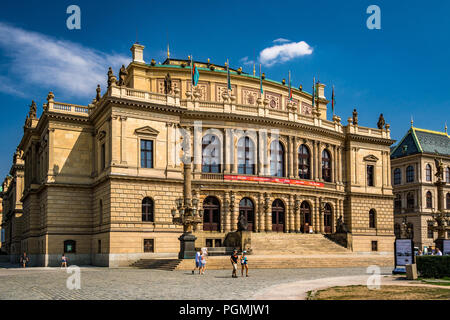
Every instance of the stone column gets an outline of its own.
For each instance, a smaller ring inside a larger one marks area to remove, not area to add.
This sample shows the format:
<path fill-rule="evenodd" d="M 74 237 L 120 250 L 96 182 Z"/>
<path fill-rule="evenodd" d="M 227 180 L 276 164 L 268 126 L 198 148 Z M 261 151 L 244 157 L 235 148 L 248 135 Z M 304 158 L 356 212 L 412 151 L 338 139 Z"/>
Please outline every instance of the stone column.
<path fill-rule="evenodd" d="M 301 225 L 300 214 L 300 208 L 301 200 L 297 198 L 297 195 L 295 195 L 294 198 L 294 206 L 295 224 L 295 230 L 296 232 L 300 232 Z"/>
<path fill-rule="evenodd" d="M 337 151 L 338 157 L 338 182 L 340 183 L 344 182 L 342 180 L 342 164 L 343 166 L 342 156 L 343 148 L 339 147 L 338 148 L 338 153 Z"/>
<path fill-rule="evenodd" d="M 258 161 L 257 159 L 258 165 L 258 175 L 261 176 L 266 175 L 266 171 L 267 153 L 267 144 L 266 146 L 267 140 L 267 132 L 263 130 L 259 130 L 258 133 L 258 147 L 257 145 L 258 151 Z"/>
<path fill-rule="evenodd" d="M 193 135 L 191 135 L 193 138 L 192 144 L 194 153 L 194 172 L 197 173 L 201 173 L 202 171 L 202 127 L 198 128 L 194 125 L 193 131 Z"/>
<path fill-rule="evenodd" d="M 231 166 L 232 168 L 232 173 L 237 174 L 238 172 L 238 168 L 237 149 L 237 137 L 233 134 L 231 134 L 230 144 L 229 149 L 230 147 L 230 151 L 232 162 Z"/>
<path fill-rule="evenodd" d="M 319 201 L 319 227 L 320 233 L 324 234 L 324 208 L 323 210 L 324 203 L 323 198 L 320 198 Z"/>
<path fill-rule="evenodd" d="M 229 129 L 225 129 L 225 136 L 223 149 L 224 151 L 224 163 L 225 161 L 224 168 L 224 173 L 226 174 L 230 174 L 231 172 L 231 150 L 231 130 Z"/>
<path fill-rule="evenodd" d="M 173 133 L 173 128 L 174 124 L 167 121 L 166 126 L 166 133 L 167 131 L 166 138 L 166 146 L 167 150 L 166 154 L 167 158 L 166 165 L 166 169 L 173 168 L 174 166 L 174 155 L 175 149 Z"/>
<path fill-rule="evenodd" d="M 272 230 L 272 218 L 271 205 L 270 200 L 271 202 L 270 196 L 267 194 L 265 194 L 265 228 L 266 232 L 271 232 Z"/>
<path fill-rule="evenodd" d="M 234 192 L 232 191 L 230 191 L 230 207 L 231 221 L 231 225 L 230 227 L 231 231 L 235 231 L 237 230 L 237 226 L 238 214 L 239 207 L 236 202 L 236 197 Z"/>
<path fill-rule="evenodd" d="M 127 163 L 127 159 L 126 140 L 126 122 L 127 118 L 126 116 L 122 116 L 120 117 L 121 123 L 121 145 L 120 143 L 121 149 L 121 159 L 120 163 L 123 165 L 126 165 Z M 156 145 L 155 148 L 156 150 Z"/>
<path fill-rule="evenodd" d="M 321 143 L 319 140 L 317 143 L 317 172 L 318 170 L 317 174 L 318 180 L 323 180 L 322 177 L 322 160 L 321 147 Z"/>
<path fill-rule="evenodd" d="M 265 202 L 264 195 L 260 193 L 259 193 L 258 197 L 259 207 L 258 205 L 259 212 L 258 210 L 259 218 L 259 227 L 258 231 L 261 232 L 265 231 L 265 211 L 264 200 Z"/>
<path fill-rule="evenodd" d="M 294 162 L 293 166 L 294 176 L 295 179 L 299 179 L 298 166 L 298 148 L 297 150 L 298 138 L 296 137 L 294 137 L 293 144 L 293 162 Z"/>
<path fill-rule="evenodd" d="M 53 128 L 49 128 L 49 132 L 48 145 L 49 145 L 48 150 L 49 148 L 48 157 L 48 161 L 49 167 L 48 174 L 50 175 L 54 175 L 54 149 L 55 129 Z M 93 157 L 95 160 L 96 150 L 95 146 L 96 144 L 96 140 L 94 134 L 93 136 L 93 141 L 94 157 Z M 93 171 L 97 170 L 96 169 L 94 164 Z"/>
<path fill-rule="evenodd" d="M 317 156 L 316 147 L 316 143 L 313 139 L 313 141 L 311 141 L 312 146 L 311 155 L 311 177 L 313 180 L 317 180 L 318 179 L 317 170 Z"/>
<path fill-rule="evenodd" d="M 113 145 L 113 140 L 117 141 L 117 135 L 115 123 L 116 124 L 118 117 L 119 116 L 111 116 L 109 119 L 109 131 L 108 135 L 109 139 L 108 144 L 108 150 L 109 152 L 104 156 L 107 158 L 106 163 L 107 163 L 106 168 L 110 167 L 111 165 L 119 163 L 119 162 L 116 157 L 118 152 L 114 152 L 117 150 L 117 145 Z"/>
<path fill-rule="evenodd" d="M 333 158 L 332 159 L 332 172 L 333 182 L 336 183 L 337 183 L 337 177 L 338 165 L 337 148 L 334 144 L 332 147 Z"/>
<path fill-rule="evenodd" d="M 222 212 L 223 210 L 221 217 L 222 215 L 221 226 L 221 232 L 225 232 L 226 233 L 230 232 L 230 199 L 229 194 L 228 192 L 224 192 L 224 206 Z"/>
<path fill-rule="evenodd" d="M 316 197 L 314 201 L 315 205 L 314 206 L 313 215 L 314 217 L 312 222 L 314 230 L 314 233 L 318 233 L 319 231 L 319 201 L 317 197 Z"/>
<path fill-rule="evenodd" d="M 254 210 L 254 223 L 253 230 L 251 231 L 258 232 L 259 232 L 259 220 L 260 222 L 259 211 L 260 207 L 259 194 L 256 198 L 256 200 Z"/>
<path fill-rule="evenodd" d="M 294 233 L 295 231 L 295 201 L 293 196 L 291 195 L 289 195 L 289 218 L 290 216 L 289 223 L 289 231 L 290 233 Z"/>
<path fill-rule="evenodd" d="M 288 136 L 288 147 L 289 145 L 288 151 L 289 149 L 288 156 L 288 169 L 289 167 L 288 173 L 288 177 L 292 179 L 294 177 L 293 162 L 293 158 L 294 154 L 293 149 L 293 138 L 292 136 Z"/>

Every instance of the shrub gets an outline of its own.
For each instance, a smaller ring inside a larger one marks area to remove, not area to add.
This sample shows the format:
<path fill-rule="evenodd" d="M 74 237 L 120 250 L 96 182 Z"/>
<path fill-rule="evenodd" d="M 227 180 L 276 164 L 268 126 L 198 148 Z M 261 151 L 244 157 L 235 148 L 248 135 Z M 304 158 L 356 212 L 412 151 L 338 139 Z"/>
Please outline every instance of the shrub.
<path fill-rule="evenodd" d="M 426 278 L 441 278 L 450 276 L 450 256 L 417 256 L 416 258 L 417 270 L 420 276 Z"/>

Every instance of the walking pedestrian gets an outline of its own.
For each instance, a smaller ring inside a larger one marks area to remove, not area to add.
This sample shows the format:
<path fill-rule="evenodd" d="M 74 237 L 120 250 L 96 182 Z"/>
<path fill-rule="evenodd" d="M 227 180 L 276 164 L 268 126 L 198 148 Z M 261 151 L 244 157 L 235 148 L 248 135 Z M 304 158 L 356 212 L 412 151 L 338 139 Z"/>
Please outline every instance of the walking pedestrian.
<path fill-rule="evenodd" d="M 237 251 L 238 250 L 234 249 L 232 254 L 230 258 L 231 263 L 233 268 L 232 274 L 232 278 L 237 278 L 237 269 L 238 257 Z"/>
<path fill-rule="evenodd" d="M 29 258 L 26 253 L 27 252 L 24 252 L 20 259 L 20 261 L 22 265 L 23 268 L 26 268 L 26 264 L 29 262 Z"/>
<path fill-rule="evenodd" d="M 201 256 L 201 265 L 200 270 L 202 275 L 205 274 L 206 269 L 206 265 L 207 253 L 204 251 L 202 251 Z"/>
<path fill-rule="evenodd" d="M 241 265 L 241 275 L 243 278 L 244 270 L 245 269 L 246 271 L 246 277 L 248 277 L 248 263 L 247 252 L 245 251 L 244 250 L 240 259 Z"/>
<path fill-rule="evenodd" d="M 63 267 L 67 268 L 67 258 L 63 252 L 63 254 L 61 260 L 61 268 Z"/>
<path fill-rule="evenodd" d="M 200 250 L 197 250 L 195 257 L 195 267 L 192 271 L 192 274 L 194 274 L 196 269 L 200 270 L 199 271 L 199 275 L 201 272 L 201 254 Z"/>

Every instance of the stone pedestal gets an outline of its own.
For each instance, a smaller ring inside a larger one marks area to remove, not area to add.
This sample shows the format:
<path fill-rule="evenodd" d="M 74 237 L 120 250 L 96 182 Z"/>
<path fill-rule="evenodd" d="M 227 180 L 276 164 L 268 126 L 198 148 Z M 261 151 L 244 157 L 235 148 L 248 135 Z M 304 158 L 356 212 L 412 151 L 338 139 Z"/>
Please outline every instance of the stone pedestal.
<path fill-rule="evenodd" d="M 415 264 L 409 264 L 411 265 L 406 265 L 406 276 L 407 280 L 416 280 L 418 278 L 417 271 L 417 265 Z"/>
<path fill-rule="evenodd" d="M 195 241 L 197 238 L 191 233 L 185 233 L 178 238 L 180 242 L 180 250 L 178 258 L 181 259 L 194 259 L 196 254 L 195 249 Z"/>
<path fill-rule="evenodd" d="M 241 241 L 240 242 L 240 247 L 241 251 L 245 251 L 244 250 L 248 252 L 250 250 L 251 246 L 251 232 L 249 231 L 240 231 L 237 233 L 239 233 Z"/>
<path fill-rule="evenodd" d="M 434 242 L 436 247 L 440 249 L 439 250 L 443 253 L 443 243 L 445 239 L 444 239 L 438 238 L 440 239 L 436 239 Z"/>

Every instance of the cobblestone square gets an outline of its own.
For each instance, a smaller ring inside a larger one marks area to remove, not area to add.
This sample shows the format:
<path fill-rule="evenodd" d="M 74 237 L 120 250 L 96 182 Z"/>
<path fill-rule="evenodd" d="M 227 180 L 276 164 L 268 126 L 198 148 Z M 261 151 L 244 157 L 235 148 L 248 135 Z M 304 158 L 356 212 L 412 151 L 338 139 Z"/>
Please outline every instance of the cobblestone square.
<path fill-rule="evenodd" d="M 44 300 L 89 300 L 93 299 L 106 300 L 116 299 L 121 300 L 159 300 L 190 299 L 199 300 L 208 299 L 239 300 L 252 299 L 263 291 L 267 292 L 272 287 L 295 282 L 329 278 L 329 277 L 370 276 L 366 272 L 366 268 L 288 269 L 260 269 L 250 270 L 249 277 L 235 279 L 231 278 L 231 270 L 207 270 L 205 275 L 193 274 L 189 271 L 168 271 L 125 268 L 117 269 L 93 267 L 81 267 L 81 289 L 69 290 L 66 285 L 67 279 L 72 275 L 67 273 L 65 269 L 55 268 L 0 268 L 0 299 L 25 300 L 33 299 Z M 381 268 L 382 274 L 386 275 L 391 273 L 392 268 Z"/>

